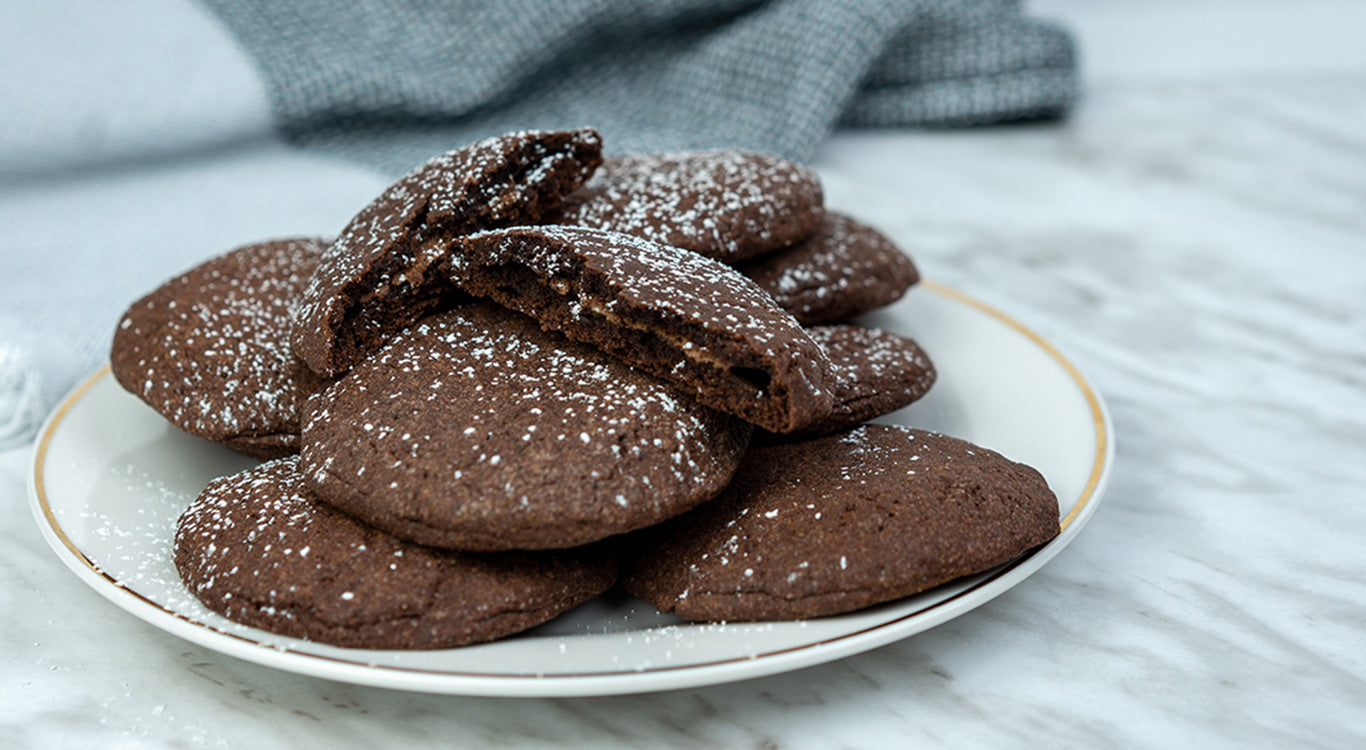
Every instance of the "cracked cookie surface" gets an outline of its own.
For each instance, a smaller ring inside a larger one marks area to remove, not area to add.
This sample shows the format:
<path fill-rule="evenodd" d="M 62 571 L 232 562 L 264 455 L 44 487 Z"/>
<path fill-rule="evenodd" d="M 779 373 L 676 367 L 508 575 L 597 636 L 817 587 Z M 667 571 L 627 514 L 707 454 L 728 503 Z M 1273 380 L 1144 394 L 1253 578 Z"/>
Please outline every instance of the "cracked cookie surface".
<path fill-rule="evenodd" d="M 816 230 L 823 212 L 823 192 L 817 175 L 805 167 L 773 155 L 740 151 L 715 150 L 633 155 L 608 159 L 594 179 L 566 199 L 558 222 L 623 233 L 691 251 L 729 263 L 759 256 L 802 240 Z"/>
<path fill-rule="evenodd" d="M 884 330 L 850 325 L 826 325 L 807 328 L 807 332 L 831 360 L 834 373 L 832 391 L 835 403 L 828 417 L 784 438 L 808 438 L 851 429 L 863 423 L 911 404 L 925 395 L 935 383 L 937 373 L 929 357 L 913 339 Z"/>
<path fill-rule="evenodd" d="M 110 356 L 112 373 L 120 385 L 146 402 L 181 430 L 261 459 L 297 453 L 301 404 L 307 396 L 323 384 L 292 352 L 288 343 L 291 313 L 316 266 L 326 241 L 314 238 L 293 238 L 244 246 L 206 262 L 169 281 L 129 307 L 115 329 Z"/>
<path fill-rule="evenodd" d="M 399 537 L 434 546 L 478 550 L 558 548 L 579 545 L 660 522 L 713 497 L 726 485 L 747 445 L 750 427 L 587 345 L 572 342 L 513 311 L 486 303 L 472 303 L 426 318 L 405 331 L 307 404 L 303 433 L 302 469 L 309 487 L 323 499 Z"/>
<path fill-rule="evenodd" d="M 493 230 L 461 238 L 444 263 L 452 283 L 468 292 L 525 313 L 570 338 L 588 343 L 691 393 L 704 403 L 780 434 L 797 430 L 827 416 L 834 400 L 828 389 L 832 368 L 828 358 L 803 329 L 765 293 L 730 266 L 686 250 L 619 233 L 568 226 L 535 226 Z"/>
<path fill-rule="evenodd" d="M 175 538 L 175 566 L 189 588 L 210 609 L 234 621 L 282 635 L 303 638 L 344 647 L 380 649 L 436 649 L 492 640 L 533 627 L 608 589 L 616 579 L 616 560 L 604 550 L 478 555 L 431 549 L 399 540 L 313 499 L 305 490 L 293 455 L 212 481 L 180 518 Z"/>
<path fill-rule="evenodd" d="M 703 507 L 639 539 L 639 556 L 628 562 L 622 580 L 627 590 L 666 612 L 694 621 L 736 621 L 798 619 L 841 613 L 896 599 L 1005 563 L 1059 534 L 1059 511 L 1056 498 L 1038 471 L 993 452 L 952 437 L 896 426 L 870 425 L 819 440 L 753 448 L 725 493 Z"/>

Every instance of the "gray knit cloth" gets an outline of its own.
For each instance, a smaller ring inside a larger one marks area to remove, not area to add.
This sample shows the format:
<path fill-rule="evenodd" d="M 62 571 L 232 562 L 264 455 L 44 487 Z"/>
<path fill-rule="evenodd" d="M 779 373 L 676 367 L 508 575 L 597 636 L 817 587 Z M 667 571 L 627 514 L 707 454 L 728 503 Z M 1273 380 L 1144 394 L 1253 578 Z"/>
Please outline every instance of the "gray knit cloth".
<path fill-rule="evenodd" d="M 1012 0 L 482 0 L 290 0 L 203 0 L 234 33 L 264 74 L 279 126 L 292 141 L 345 154 L 394 173 L 431 155 L 488 135 L 519 129 L 592 125 L 602 131 L 609 153 L 697 147 L 733 147 L 771 151 L 805 161 L 836 126 L 958 126 L 1062 115 L 1077 97 L 1078 81 L 1072 41 L 1056 27 L 1025 18 Z"/>

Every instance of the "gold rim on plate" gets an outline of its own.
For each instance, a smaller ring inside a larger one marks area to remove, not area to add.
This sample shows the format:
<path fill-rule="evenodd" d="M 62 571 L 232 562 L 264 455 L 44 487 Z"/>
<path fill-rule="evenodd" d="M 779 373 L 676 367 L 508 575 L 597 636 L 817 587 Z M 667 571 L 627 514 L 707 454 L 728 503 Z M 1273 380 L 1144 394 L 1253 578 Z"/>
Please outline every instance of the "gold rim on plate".
<path fill-rule="evenodd" d="M 336 664 L 402 673 L 469 678 L 538 681 L 657 674 L 687 670 L 699 670 L 744 662 L 748 663 L 826 646 L 887 628 L 944 607 L 990 584 L 1011 572 L 1033 555 L 1019 558 L 993 571 L 967 589 L 890 620 L 859 630 L 786 648 L 689 664 L 573 673 L 519 674 L 426 669 L 415 667 L 382 664 L 288 649 L 222 630 L 207 623 L 192 619 L 141 594 L 107 573 L 80 550 L 57 521 L 48 499 L 44 479 L 44 467 L 49 446 L 57 430 L 72 408 L 100 381 L 112 373 L 106 364 L 74 389 L 54 411 L 38 440 L 34 456 L 33 486 L 39 508 L 51 532 L 81 565 L 122 592 L 184 623 L 278 654 L 283 653 Z M 1098 396 L 1077 368 L 1052 345 L 1030 329 L 1002 312 L 953 288 L 928 280 L 922 280 L 920 287 L 986 314 L 1023 335 L 1059 364 L 1084 396 L 1093 421 L 1096 443 L 1091 472 L 1080 496 L 1060 523 L 1061 530 L 1066 531 L 1093 499 L 1104 474 L 1109 447 L 1109 434 L 1105 413 Z"/>

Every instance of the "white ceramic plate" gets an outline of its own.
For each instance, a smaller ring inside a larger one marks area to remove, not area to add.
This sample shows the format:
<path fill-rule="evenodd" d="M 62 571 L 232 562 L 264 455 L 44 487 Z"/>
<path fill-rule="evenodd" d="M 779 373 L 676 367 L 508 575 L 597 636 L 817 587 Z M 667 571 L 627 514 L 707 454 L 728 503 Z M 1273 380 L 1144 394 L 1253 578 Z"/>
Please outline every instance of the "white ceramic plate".
<path fill-rule="evenodd" d="M 181 584 L 173 568 L 171 546 L 177 516 L 211 478 L 245 468 L 253 461 L 177 431 L 134 397 L 122 391 L 105 368 L 76 389 L 47 420 L 36 448 L 29 492 L 33 510 L 48 543 L 81 580 L 125 610 L 166 631 L 210 649 L 275 668 L 347 682 L 426 692 L 515 696 L 603 695 L 692 687 L 763 676 L 830 661 L 904 638 L 967 612 L 1020 583 L 1074 539 L 1101 499 L 1113 456 L 1110 419 L 1098 394 L 1055 348 L 1005 315 L 942 285 L 923 283 L 896 305 L 869 318 L 868 323 L 914 336 L 934 359 L 940 378 L 927 398 L 882 420 L 918 426 L 965 438 L 1037 467 L 1059 497 L 1062 535 L 1027 558 L 919 595 L 849 615 L 807 621 L 751 624 L 685 624 L 625 595 L 601 596 L 553 622 L 522 635 L 494 643 L 441 651 L 408 652 L 343 649 L 274 635 L 228 621 L 204 608 Z"/>

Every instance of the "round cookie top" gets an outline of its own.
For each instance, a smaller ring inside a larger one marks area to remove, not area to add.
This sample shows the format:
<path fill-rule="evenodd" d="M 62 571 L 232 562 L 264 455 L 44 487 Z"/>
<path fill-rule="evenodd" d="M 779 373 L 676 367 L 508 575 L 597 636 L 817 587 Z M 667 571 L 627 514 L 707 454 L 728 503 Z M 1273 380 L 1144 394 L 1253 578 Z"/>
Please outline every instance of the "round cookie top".
<path fill-rule="evenodd" d="M 833 364 L 835 404 L 829 417 L 806 428 L 795 436 L 817 436 L 850 429 L 870 420 L 901 408 L 925 396 L 936 380 L 936 371 L 929 357 L 913 339 L 883 330 L 850 325 L 808 327 L 807 333 L 826 353 Z"/>
<path fill-rule="evenodd" d="M 778 304 L 806 326 L 832 322 L 858 315 L 894 302 L 920 279 L 913 262 L 883 234 L 846 216 L 826 212 L 818 230 L 808 239 L 740 267 L 741 271 L 761 288 L 770 293 Z"/>
<path fill-rule="evenodd" d="M 902 597 L 1005 563 L 1059 534 L 1058 501 L 1037 471 L 962 440 L 903 427 L 872 425 L 812 441 L 752 448 L 728 490 L 711 503 L 646 535 L 639 556 L 628 564 L 623 579 L 628 591 L 686 620 L 756 620 L 807 618 L 846 612 Z"/>
<path fill-rule="evenodd" d="M 739 462 L 749 437 L 749 427 L 586 345 L 574 343 L 505 308 L 479 302 L 422 319 L 308 403 L 303 431 L 302 468 L 308 485 L 322 499 L 397 536 L 427 545 L 474 550 L 561 548 L 578 545 L 657 523 L 711 498 L 723 488 Z"/>
<path fill-rule="evenodd" d="M 803 239 L 815 231 L 823 211 L 823 194 L 819 179 L 810 169 L 773 155 L 739 151 L 715 150 L 636 155 L 608 159 L 590 182 L 566 199 L 560 223 L 620 232 L 693 251 L 726 262 L 735 262 L 767 253 Z"/>
<path fill-rule="evenodd" d="M 432 158 L 403 176 L 360 212 L 328 247 L 296 313 L 291 341 L 297 354 L 317 372 L 327 376 L 339 375 L 381 344 L 385 338 L 430 310 L 448 290 L 441 277 L 429 277 L 427 271 L 444 253 L 443 241 L 462 234 L 492 227 L 534 223 L 558 207 L 562 197 L 580 187 L 601 161 L 601 138 L 594 129 L 518 132 L 490 138 Z"/>
<path fill-rule="evenodd" d="M 304 489 L 295 455 L 212 481 L 181 517 L 175 537 L 175 565 L 186 585 L 210 609 L 234 621 L 280 634 L 346 647 L 378 649 L 435 649 L 491 640 L 536 626 L 609 588 L 616 579 L 616 561 L 600 550 L 478 555 L 436 550 L 404 542 L 362 523 L 310 497 Z"/>
<path fill-rule="evenodd" d="M 130 306 L 120 321 L 113 337 L 110 358 L 115 379 L 183 431 L 261 458 L 297 452 L 300 407 L 303 399 L 321 383 L 291 352 L 288 341 L 291 311 L 318 263 L 325 241 L 313 238 L 294 238 L 245 246 L 208 261 L 171 280 Z"/>
<path fill-rule="evenodd" d="M 446 262 L 452 283 L 469 292 L 523 312 L 572 339 L 588 342 L 639 368 L 688 390 L 704 403 L 776 432 L 791 432 L 828 415 L 832 398 L 827 387 L 831 363 L 796 321 L 761 290 L 729 265 L 679 248 L 625 234 L 574 226 L 531 226 L 493 230 L 470 235 L 457 242 Z"/>

